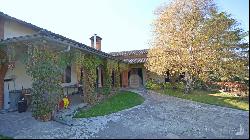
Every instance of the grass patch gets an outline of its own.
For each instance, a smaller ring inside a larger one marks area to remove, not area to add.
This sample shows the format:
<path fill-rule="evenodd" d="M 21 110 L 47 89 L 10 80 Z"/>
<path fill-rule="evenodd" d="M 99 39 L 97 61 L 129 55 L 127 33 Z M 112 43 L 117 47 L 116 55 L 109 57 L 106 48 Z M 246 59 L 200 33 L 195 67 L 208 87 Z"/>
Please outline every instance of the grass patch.
<path fill-rule="evenodd" d="M 144 102 L 144 98 L 141 96 L 135 93 L 127 91 L 122 91 L 107 99 L 86 110 L 82 110 L 77 113 L 74 117 L 77 118 L 83 118 L 92 117 L 101 116 L 117 112 L 143 103 Z"/>
<path fill-rule="evenodd" d="M 176 97 L 194 101 L 204 103 L 221 106 L 227 107 L 244 110 L 249 110 L 249 101 L 247 97 L 237 97 L 218 91 L 211 91 L 199 90 L 195 90 L 189 94 L 183 94 L 183 91 L 179 90 L 180 89 L 175 90 L 171 89 L 168 89 L 164 90 L 158 90 L 157 92 Z"/>
<path fill-rule="evenodd" d="M 0 139 L 13 139 L 13 138 L 1 135 L 0 134 Z"/>

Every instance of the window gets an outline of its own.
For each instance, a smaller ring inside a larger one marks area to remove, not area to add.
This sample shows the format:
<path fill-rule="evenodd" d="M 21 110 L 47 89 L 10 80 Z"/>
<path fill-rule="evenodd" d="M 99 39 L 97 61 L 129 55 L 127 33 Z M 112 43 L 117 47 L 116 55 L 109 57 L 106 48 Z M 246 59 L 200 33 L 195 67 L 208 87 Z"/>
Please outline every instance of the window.
<path fill-rule="evenodd" d="M 65 70 L 65 83 L 70 83 L 71 81 L 71 66 L 67 66 Z"/>

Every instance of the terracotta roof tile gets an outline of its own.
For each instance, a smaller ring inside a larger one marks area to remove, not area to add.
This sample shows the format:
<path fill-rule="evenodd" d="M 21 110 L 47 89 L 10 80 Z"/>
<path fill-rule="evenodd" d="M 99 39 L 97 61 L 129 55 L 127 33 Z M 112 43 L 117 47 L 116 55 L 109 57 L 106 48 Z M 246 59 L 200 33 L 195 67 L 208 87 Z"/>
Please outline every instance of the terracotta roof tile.
<path fill-rule="evenodd" d="M 126 63 L 132 64 L 145 63 L 147 60 L 147 58 L 132 58 L 130 59 L 123 59 L 123 61 L 128 62 Z"/>
<path fill-rule="evenodd" d="M 148 53 L 148 49 L 144 49 L 142 50 L 136 50 L 128 51 L 114 52 L 113 52 L 108 53 L 114 56 L 121 56 L 136 55 L 147 54 Z"/>
<path fill-rule="evenodd" d="M 146 56 L 148 52 L 148 49 L 144 49 L 142 50 L 138 50 L 126 51 L 118 52 L 114 52 L 108 53 L 114 56 L 115 57 L 123 59 L 123 61 L 124 61 L 130 64 L 134 64 L 145 63 L 147 60 L 147 56 Z"/>

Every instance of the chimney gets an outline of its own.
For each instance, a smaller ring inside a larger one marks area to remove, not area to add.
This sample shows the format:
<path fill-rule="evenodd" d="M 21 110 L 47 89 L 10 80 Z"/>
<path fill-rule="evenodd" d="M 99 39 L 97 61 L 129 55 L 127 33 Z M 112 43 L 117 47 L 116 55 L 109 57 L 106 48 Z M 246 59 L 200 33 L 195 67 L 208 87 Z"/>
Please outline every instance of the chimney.
<path fill-rule="evenodd" d="M 92 47 L 98 50 L 101 50 L 101 42 L 102 38 L 98 36 L 95 34 L 93 34 L 95 35 L 90 38 L 91 42 L 91 47 Z"/>

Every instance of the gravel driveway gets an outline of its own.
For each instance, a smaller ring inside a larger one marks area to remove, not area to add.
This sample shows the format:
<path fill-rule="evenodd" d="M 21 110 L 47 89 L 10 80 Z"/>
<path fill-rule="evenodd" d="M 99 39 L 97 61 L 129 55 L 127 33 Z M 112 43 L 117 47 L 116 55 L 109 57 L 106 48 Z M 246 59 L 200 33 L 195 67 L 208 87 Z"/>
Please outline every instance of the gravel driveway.
<path fill-rule="evenodd" d="M 141 105 L 132 108 L 108 115 L 104 116 L 90 118 L 76 119 L 71 119 L 72 126 L 65 125 L 54 121 L 48 122 L 39 122 L 33 119 L 29 112 L 21 113 L 14 112 L 12 113 L 0 114 L 0 134 L 10 136 L 16 138 L 249 138 L 249 112 L 240 110 L 199 103 L 181 99 L 143 90 L 131 90 L 138 93 L 145 97 L 145 102 Z"/>

